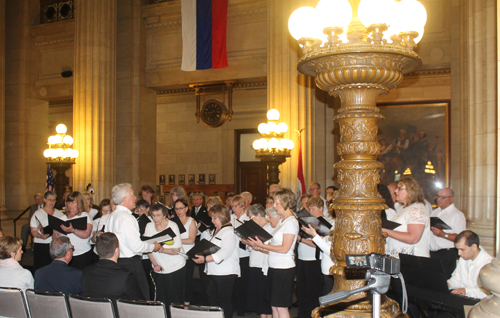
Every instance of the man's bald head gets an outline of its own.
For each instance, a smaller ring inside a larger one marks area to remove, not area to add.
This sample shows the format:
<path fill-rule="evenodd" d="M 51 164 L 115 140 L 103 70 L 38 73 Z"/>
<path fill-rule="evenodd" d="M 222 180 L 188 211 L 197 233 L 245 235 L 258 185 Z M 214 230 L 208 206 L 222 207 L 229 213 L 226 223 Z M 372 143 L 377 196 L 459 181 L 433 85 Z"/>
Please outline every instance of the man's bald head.
<path fill-rule="evenodd" d="M 450 206 L 454 201 L 454 192 L 452 189 L 448 188 L 443 188 L 438 192 L 437 201 L 438 206 L 443 210 Z"/>

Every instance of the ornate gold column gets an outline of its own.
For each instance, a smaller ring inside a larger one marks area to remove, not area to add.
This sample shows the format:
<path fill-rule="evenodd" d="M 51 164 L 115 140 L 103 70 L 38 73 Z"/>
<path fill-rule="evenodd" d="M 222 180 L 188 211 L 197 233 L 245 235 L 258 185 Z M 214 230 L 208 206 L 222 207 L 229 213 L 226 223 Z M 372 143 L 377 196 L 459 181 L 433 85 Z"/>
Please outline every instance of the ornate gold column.
<path fill-rule="evenodd" d="M 92 183 L 96 192 L 95 199 L 98 203 L 101 198 L 110 197 L 111 189 L 115 182 L 115 133 L 116 72 L 116 0 L 79 0 L 76 11 L 75 24 L 75 52 L 73 114 L 73 132 L 75 141 L 74 148 L 80 151 L 74 169 L 74 189 L 82 192 L 88 183 Z"/>
<path fill-rule="evenodd" d="M 422 65 L 419 55 L 414 52 L 413 33 L 408 32 L 408 37 L 395 38 L 393 45 L 376 40 L 376 35 L 368 38 L 368 31 L 359 21 L 357 15 L 358 0 L 349 0 L 353 10 L 353 18 L 347 31 L 348 43 L 337 44 L 321 47 L 308 46 L 303 37 L 299 42 L 304 44 L 304 55 L 298 64 L 298 72 L 315 77 L 317 87 L 334 96 L 339 96 L 341 100 L 341 107 L 334 118 L 340 127 L 340 142 L 337 146 L 337 151 L 342 160 L 333 166 L 338 171 L 339 193 L 333 204 L 337 216 L 332 251 L 335 256 L 334 263 L 330 271 L 335 277 L 333 292 L 358 289 L 366 284 L 365 279 L 347 279 L 345 258 L 347 254 L 385 253 L 385 236 L 381 230 L 380 211 L 386 208 L 384 201 L 378 194 L 377 185 L 380 181 L 379 171 L 384 165 L 376 160 L 380 147 L 377 138 L 378 122 L 384 118 L 376 106 L 377 97 L 398 86 L 403 81 L 403 75 Z M 371 294 L 358 293 L 328 309 L 334 312 L 333 317 L 351 317 L 371 316 Z M 399 304 L 383 295 L 381 311 L 382 317 L 392 317 L 400 314 Z M 313 317 L 322 316 L 324 308 L 320 307 L 314 311 Z"/>

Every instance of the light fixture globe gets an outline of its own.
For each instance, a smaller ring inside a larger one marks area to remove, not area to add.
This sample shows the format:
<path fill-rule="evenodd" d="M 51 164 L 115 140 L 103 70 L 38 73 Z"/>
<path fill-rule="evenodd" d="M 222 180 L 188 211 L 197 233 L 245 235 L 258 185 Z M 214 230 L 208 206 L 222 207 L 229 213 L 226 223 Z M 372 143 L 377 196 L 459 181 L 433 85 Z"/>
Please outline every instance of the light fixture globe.
<path fill-rule="evenodd" d="M 278 124 L 277 129 L 277 133 L 283 133 L 287 132 L 288 128 L 288 125 L 286 123 L 282 122 Z"/>
<path fill-rule="evenodd" d="M 261 123 L 258 127 L 258 129 L 259 133 L 264 134 L 269 134 L 269 130 L 266 123 Z"/>
<path fill-rule="evenodd" d="M 364 26 L 367 27 L 374 24 L 384 24 L 390 25 L 395 9 L 396 4 L 395 0 L 361 0 L 360 4 L 359 2 L 358 13 L 359 19 Z"/>
<path fill-rule="evenodd" d="M 274 122 L 269 122 L 267 125 L 267 126 L 269 133 L 277 132 L 277 124 Z"/>
<path fill-rule="evenodd" d="M 427 20 L 427 15 L 425 7 L 417 0 L 402 0 L 396 3 L 394 7 L 395 9 L 391 26 L 397 31 L 401 32 L 408 31 L 418 31 L 424 28 Z"/>
<path fill-rule="evenodd" d="M 291 35 L 297 40 L 301 38 L 308 37 L 314 37 L 318 32 L 314 30 L 316 26 L 315 17 L 315 9 L 312 7 L 306 6 L 296 9 L 291 15 L 288 21 L 288 27 Z"/>
<path fill-rule="evenodd" d="M 337 27 L 346 28 L 351 21 L 352 17 L 352 9 L 350 3 L 346 0 L 321 0 L 316 6 L 315 13 L 315 17 L 317 25 L 322 32 L 324 28 L 329 27 Z M 289 24 L 289 30 L 290 28 L 290 22 Z"/>
<path fill-rule="evenodd" d="M 278 110 L 274 109 L 270 109 L 267 113 L 267 119 L 270 120 L 275 121 L 279 120 L 280 116 L 280 114 Z"/>
<path fill-rule="evenodd" d="M 54 144 L 58 144 L 62 142 L 62 138 L 63 139 L 61 135 L 56 135 L 54 136 L 53 137 L 53 142 Z"/>
<path fill-rule="evenodd" d="M 56 126 L 56 132 L 60 134 L 65 134 L 67 132 L 67 128 L 64 124 L 60 124 Z"/>
<path fill-rule="evenodd" d="M 64 143 L 70 145 L 74 144 L 73 143 L 73 139 L 70 135 L 66 135 L 65 137 L 64 135 L 63 142 Z"/>
<path fill-rule="evenodd" d="M 75 159 L 79 156 L 79 152 L 77 150 L 73 149 L 72 154 L 72 156 L 71 157 Z"/>

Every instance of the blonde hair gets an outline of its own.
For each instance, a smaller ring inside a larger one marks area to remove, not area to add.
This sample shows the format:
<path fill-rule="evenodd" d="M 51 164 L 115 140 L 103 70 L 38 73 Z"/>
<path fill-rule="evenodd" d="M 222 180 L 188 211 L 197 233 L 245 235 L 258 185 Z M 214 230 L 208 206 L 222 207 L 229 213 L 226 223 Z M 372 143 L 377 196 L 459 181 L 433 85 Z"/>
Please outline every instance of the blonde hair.
<path fill-rule="evenodd" d="M 6 259 L 11 258 L 11 254 L 17 252 L 22 245 L 22 240 L 18 238 L 16 238 L 9 236 L 7 236 L 1 239 L 0 240 L 0 259 Z"/>
<path fill-rule="evenodd" d="M 287 188 L 284 189 L 276 192 L 275 192 L 273 197 L 275 202 L 278 200 L 281 205 L 285 210 L 289 210 L 291 211 L 295 209 L 295 195 L 291 189 Z"/>
<path fill-rule="evenodd" d="M 206 201 L 206 206 L 208 207 L 209 205 L 213 207 L 213 206 L 218 205 L 222 205 L 223 203 L 219 196 L 210 196 Z"/>
<path fill-rule="evenodd" d="M 323 208 L 324 206 L 324 200 L 319 197 L 312 197 L 308 199 L 307 204 L 306 202 L 307 207 L 314 207 Z"/>
<path fill-rule="evenodd" d="M 66 213 L 69 213 L 69 210 L 67 204 L 69 202 L 77 201 L 77 211 L 76 215 L 78 216 L 82 214 L 82 212 L 87 211 L 87 209 L 86 200 L 83 200 L 83 195 L 79 192 L 73 192 L 67 196 L 66 201 Z"/>
<path fill-rule="evenodd" d="M 406 199 L 406 203 L 408 204 L 419 203 L 425 204 L 423 191 L 419 183 L 412 177 L 404 177 L 399 180 L 398 186 L 402 184 L 406 186 L 406 190 L 408 194 Z"/>
<path fill-rule="evenodd" d="M 214 206 L 209 210 L 209 214 L 211 217 L 215 217 L 220 220 L 222 225 L 224 225 L 230 223 L 230 215 L 228 210 L 226 206 L 221 204 L 219 204 Z"/>

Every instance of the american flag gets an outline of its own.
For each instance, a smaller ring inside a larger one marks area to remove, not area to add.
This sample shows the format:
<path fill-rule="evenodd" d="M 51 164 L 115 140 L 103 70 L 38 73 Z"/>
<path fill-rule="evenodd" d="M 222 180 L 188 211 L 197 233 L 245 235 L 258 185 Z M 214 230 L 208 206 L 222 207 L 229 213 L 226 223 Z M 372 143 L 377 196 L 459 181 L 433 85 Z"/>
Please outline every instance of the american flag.
<path fill-rule="evenodd" d="M 54 179 L 52 169 L 50 168 L 50 164 L 47 164 L 47 168 L 46 183 L 46 191 L 54 191 Z"/>

